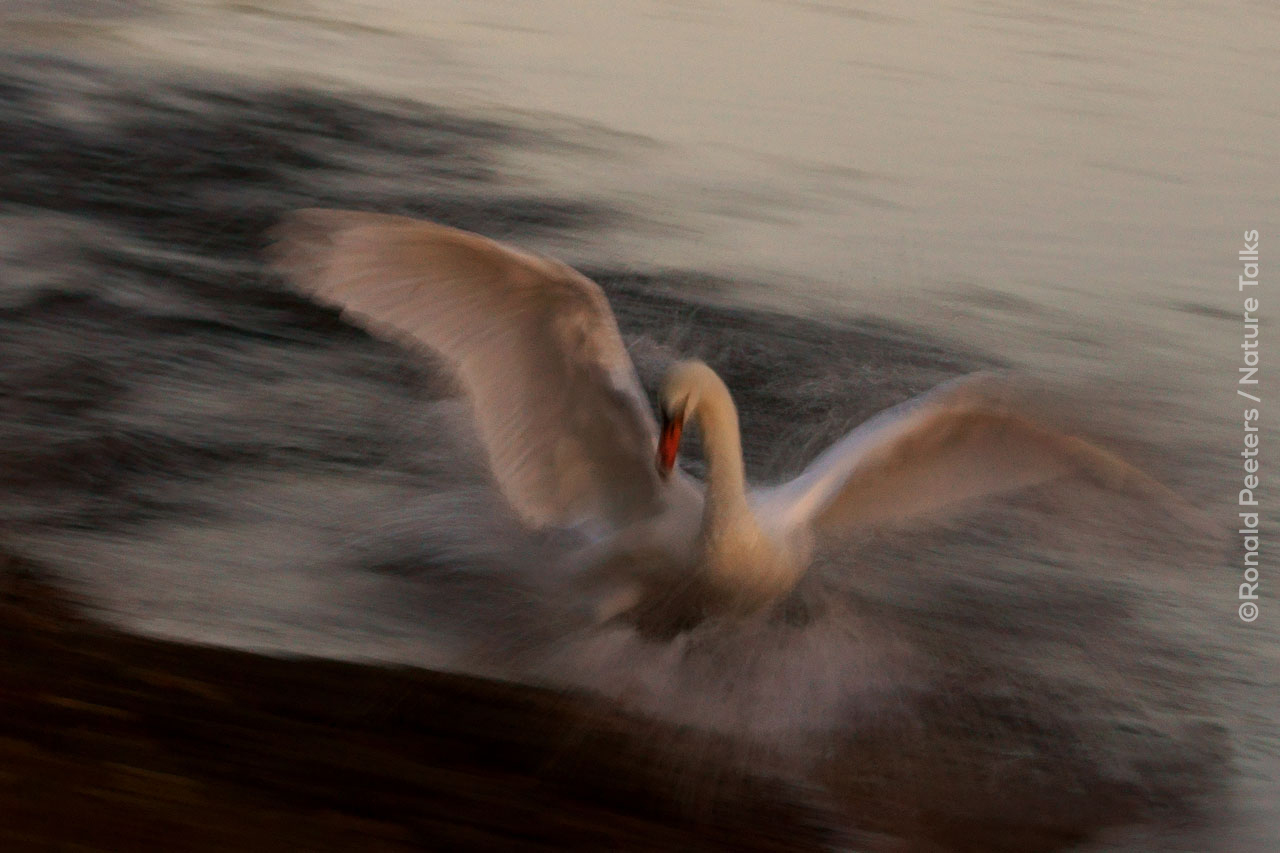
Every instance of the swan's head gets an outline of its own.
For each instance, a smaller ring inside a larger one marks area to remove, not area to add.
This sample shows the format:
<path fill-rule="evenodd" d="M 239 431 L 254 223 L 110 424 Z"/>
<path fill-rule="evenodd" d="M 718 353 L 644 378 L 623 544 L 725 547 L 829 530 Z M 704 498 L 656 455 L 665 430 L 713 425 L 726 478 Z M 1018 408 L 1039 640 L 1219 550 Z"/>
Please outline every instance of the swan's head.
<path fill-rule="evenodd" d="M 710 367 L 701 361 L 691 360 L 676 363 L 667 373 L 662 386 L 659 399 L 662 421 L 656 462 L 659 473 L 664 477 L 668 476 L 674 467 L 685 422 L 696 410 L 708 392 L 724 388 L 723 383 Z"/>

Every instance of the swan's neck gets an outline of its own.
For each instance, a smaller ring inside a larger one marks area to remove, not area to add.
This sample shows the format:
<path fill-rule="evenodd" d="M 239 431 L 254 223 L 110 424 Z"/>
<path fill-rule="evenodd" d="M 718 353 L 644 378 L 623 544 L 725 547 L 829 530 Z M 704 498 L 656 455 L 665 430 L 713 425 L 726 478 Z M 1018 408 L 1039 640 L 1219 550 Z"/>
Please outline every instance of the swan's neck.
<path fill-rule="evenodd" d="M 717 377 L 703 389 L 695 414 L 701 434 L 707 463 L 707 482 L 704 527 L 715 527 L 741 518 L 747 511 L 744 468 L 738 414 L 727 388 Z"/>
<path fill-rule="evenodd" d="M 787 546 L 766 534 L 748 503 L 738 414 L 727 388 L 708 368 L 699 379 L 697 402 L 690 416 L 697 419 L 707 464 L 707 479 L 699 545 L 701 566 L 712 587 L 739 609 L 752 610 L 775 600 L 793 587 L 805 565 Z"/>

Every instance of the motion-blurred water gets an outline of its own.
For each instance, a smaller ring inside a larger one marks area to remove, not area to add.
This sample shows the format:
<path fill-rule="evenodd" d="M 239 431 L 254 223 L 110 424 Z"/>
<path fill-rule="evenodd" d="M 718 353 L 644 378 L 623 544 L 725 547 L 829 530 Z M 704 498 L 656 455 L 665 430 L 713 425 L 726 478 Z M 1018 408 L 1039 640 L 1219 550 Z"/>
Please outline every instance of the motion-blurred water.
<path fill-rule="evenodd" d="M 256 259 L 263 232 L 283 209 L 317 203 L 419 213 L 553 253 L 592 271 L 609 291 L 647 384 L 673 354 L 700 354 L 725 372 L 742 405 L 752 475 L 782 476 L 859 419 L 954 374 L 996 363 L 1030 372 L 1078 422 L 1133 454 L 1229 530 L 1234 520 L 1242 410 L 1234 391 L 1241 335 L 1236 253 L 1248 228 L 1261 231 L 1265 336 L 1269 236 L 1277 232 L 1277 10 L 1262 2 L 1138 8 L 1102 3 L 628 3 L 597 7 L 546 0 L 533 3 L 112 3 L 91 18 L 57 3 L 3 3 L 0 300 L 5 398 L 6 527 L 15 544 L 82 584 L 89 599 L 138 630 L 267 649 L 469 668 L 597 691 L 650 713 L 745 737 L 828 779 L 831 745 L 886 717 L 913 720 L 926 747 L 950 744 L 925 706 L 937 698 L 1007 747 L 1011 780 L 1043 779 L 1067 810 L 1091 806 L 1062 792 L 1093 784 L 1198 816 L 1106 837 L 1105 849 L 1276 849 L 1276 622 L 1237 619 L 1238 554 L 1090 492 L 1046 492 L 988 508 L 946 527 L 877 538 L 820 565 L 786 613 L 656 641 L 624 629 L 594 630 L 540 578 L 561 544 L 522 533 L 485 481 L 463 409 L 431 366 L 354 332 L 269 280 Z M 1276 440 L 1264 383 L 1263 445 Z M 1028 725 L 1050 734 L 1027 746 Z"/>

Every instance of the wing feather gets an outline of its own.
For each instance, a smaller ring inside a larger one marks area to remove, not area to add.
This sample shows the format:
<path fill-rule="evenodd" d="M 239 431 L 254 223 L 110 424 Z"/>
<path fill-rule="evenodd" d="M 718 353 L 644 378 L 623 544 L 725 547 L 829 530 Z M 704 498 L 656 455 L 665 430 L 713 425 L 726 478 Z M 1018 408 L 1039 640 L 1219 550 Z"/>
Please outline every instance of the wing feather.
<path fill-rule="evenodd" d="M 961 379 L 884 412 L 858 427 L 814 460 L 795 480 L 764 492 L 760 498 L 761 511 L 775 517 L 788 529 L 807 527 L 829 536 L 934 514 L 983 497 L 1015 491 L 1066 476 L 1083 476 L 1108 489 L 1179 502 L 1171 491 L 1123 459 L 1079 437 L 1069 435 L 973 392 L 982 382 Z"/>
<path fill-rule="evenodd" d="M 273 263 L 293 284 L 322 302 L 340 307 L 349 319 L 377 334 L 439 353 L 453 366 L 473 404 L 476 420 L 495 478 L 514 507 L 531 525 L 570 524 L 595 518 L 619 525 L 656 512 L 661 485 L 652 462 L 656 425 L 606 299 L 597 284 L 557 261 L 529 254 L 467 232 L 404 217 L 335 210 L 303 210 L 290 215 L 274 232 Z"/>

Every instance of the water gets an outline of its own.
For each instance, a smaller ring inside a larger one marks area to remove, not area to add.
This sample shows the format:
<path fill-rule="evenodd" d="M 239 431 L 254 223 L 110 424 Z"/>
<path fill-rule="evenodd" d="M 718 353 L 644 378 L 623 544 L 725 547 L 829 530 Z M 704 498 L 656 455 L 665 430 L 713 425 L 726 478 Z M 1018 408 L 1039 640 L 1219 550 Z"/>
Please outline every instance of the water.
<path fill-rule="evenodd" d="M 1223 725 L 1234 754 L 1229 769 L 1206 758 L 1171 787 L 1208 772 L 1228 785 L 1198 829 L 1149 829 L 1103 845 L 1259 851 L 1280 845 L 1272 801 L 1280 769 L 1273 707 L 1278 647 L 1274 619 L 1243 626 L 1235 616 L 1236 553 L 1114 529 L 1088 510 L 1092 497 L 999 507 L 963 528 L 863 546 L 851 592 L 840 560 L 801 594 L 810 621 L 793 630 L 754 624 L 661 644 L 578 628 L 547 638 L 547 610 L 480 578 L 509 577 L 512 553 L 552 545 L 522 540 L 472 472 L 448 470 L 462 487 L 439 490 L 441 447 L 421 441 L 465 422 L 413 363 L 363 338 L 323 347 L 338 332 L 296 305 L 255 305 L 230 320 L 208 294 L 231 281 L 246 294 L 258 285 L 245 242 L 275 208 L 317 199 L 395 209 L 433 193 L 454 220 L 608 273 L 634 343 L 658 352 L 692 350 L 742 364 L 734 389 L 762 412 L 746 436 L 762 473 L 794 468 L 815 428 L 826 435 L 943 377 L 995 361 L 1032 372 L 1043 385 L 1085 401 L 1100 432 L 1124 444 L 1212 517 L 1230 523 L 1238 480 L 1240 299 L 1234 284 L 1242 232 L 1259 229 L 1264 271 L 1278 216 L 1277 11 L 1268 4 L 1188 4 L 1174 9 L 1099 3 L 625 3 L 585 12 L 579 3 L 531 3 L 111 4 L 97 20 L 73 16 L 55 4 L 7 4 L 0 39 L 171 82 L 212 80 L 215 87 L 301 85 L 372 102 L 372 93 L 449 108 L 497 122 L 458 130 L 447 122 L 418 129 L 460 141 L 441 158 L 392 122 L 335 146 L 327 113 L 311 129 L 325 169 L 300 160 L 248 192 L 174 180 L 167 216 L 126 220 L 108 203 L 92 214 L 126 233 L 86 231 L 72 191 L 54 200 L 8 177 L 6 302 L 69 282 L 149 315 L 214 322 L 193 338 L 147 327 L 125 377 L 103 367 L 106 406 L 95 422 L 116 455 L 151 472 L 96 500 L 84 485 L 25 500 L 24 543 L 49 562 L 97 566 L 97 595 L 138 629 L 278 650 L 377 657 L 436 665 L 455 663 L 488 612 L 507 613 L 530 658 L 524 675 L 589 687 L 654 712 L 787 744 L 883 713 L 886 692 L 936 689 L 942 671 L 1007 671 L 1006 691 L 1038 707 L 1060 692 L 1082 694 L 1083 741 L 1151 787 L 1136 765 L 1144 751 L 1194 754 L 1204 740 L 1178 718 Z M 655 312 L 645 287 L 810 316 L 876 316 L 920 332 L 901 336 L 874 329 L 835 348 L 776 319 L 734 336 L 713 309 L 672 333 L 670 304 Z M 72 303 L 23 320 L 30 336 L 8 340 L 29 358 L 58 350 L 110 365 L 124 337 L 118 321 Z M 125 108 L 52 76 L 55 122 L 94 132 Z M 103 537 L 107 507 L 161 507 L 162 521 Z M 200 259 L 179 289 L 144 271 L 173 265 L 150 241 Z M 472 624 L 424 627 L 422 617 L 457 599 L 477 603 Z M 454 586 L 404 588 L 421 564 L 465 567 Z M 206 239 L 182 229 L 199 206 L 216 207 Z M 62 257 L 66 244 L 116 251 L 106 261 Z M 161 476 L 190 465 L 191 447 L 208 452 L 199 475 Z M 265 120 L 248 107 L 223 117 L 229 129 Z M 1124 742 L 1113 731 L 1141 722 L 1152 739 Z M 531 222 L 495 214 L 529 199 Z M 68 403 L 68 434 L 88 421 Z M 774 371 L 785 388 L 752 389 Z M 300 338 L 281 358 L 281 328 Z M 629 271 L 660 273 L 637 286 Z"/>

